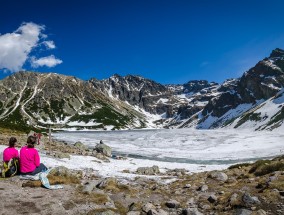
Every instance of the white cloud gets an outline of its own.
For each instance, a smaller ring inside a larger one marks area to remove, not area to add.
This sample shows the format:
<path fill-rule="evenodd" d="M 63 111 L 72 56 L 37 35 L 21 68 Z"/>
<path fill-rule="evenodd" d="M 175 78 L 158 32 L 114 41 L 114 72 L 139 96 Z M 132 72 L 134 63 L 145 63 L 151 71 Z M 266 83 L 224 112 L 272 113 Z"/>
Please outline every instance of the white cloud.
<path fill-rule="evenodd" d="M 17 30 L 13 32 L 0 35 L 0 69 L 7 70 L 14 72 L 21 70 L 24 64 L 29 60 L 30 56 L 29 56 L 32 51 L 38 47 L 40 43 L 44 43 L 47 48 L 51 49 L 55 48 L 54 42 L 50 40 L 46 41 L 44 40 L 48 37 L 42 33 L 45 29 L 45 25 L 40 25 L 30 22 L 28 23 L 23 23 Z M 56 65 L 63 62 L 61 60 L 57 59 L 53 56 L 53 63 L 46 63 L 46 65 Z M 40 63 L 37 64 L 40 66 Z"/>
<path fill-rule="evenodd" d="M 51 56 L 44 57 L 37 59 L 35 57 L 31 57 L 31 61 L 32 67 L 36 68 L 38 67 L 45 66 L 49 67 L 53 67 L 57 65 L 62 63 L 63 61 L 59 59 L 55 58 L 55 56 L 53 55 L 49 55 Z"/>
<path fill-rule="evenodd" d="M 56 47 L 53 41 L 44 41 L 43 43 L 48 49 L 52 49 L 56 48 Z"/>

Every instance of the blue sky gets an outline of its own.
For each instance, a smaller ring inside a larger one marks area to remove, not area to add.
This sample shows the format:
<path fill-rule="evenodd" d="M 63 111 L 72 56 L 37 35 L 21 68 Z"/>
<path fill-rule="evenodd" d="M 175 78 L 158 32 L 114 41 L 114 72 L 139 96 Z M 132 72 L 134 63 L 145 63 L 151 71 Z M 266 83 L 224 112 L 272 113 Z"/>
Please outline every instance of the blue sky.
<path fill-rule="evenodd" d="M 123 75 L 131 74 L 138 75 L 151 79 L 163 84 L 172 83 L 184 83 L 190 80 L 196 80 L 203 79 L 211 81 L 221 82 L 228 78 L 240 77 L 247 70 L 269 54 L 275 48 L 284 48 L 284 18 L 283 13 L 284 1 L 278 0 L 265 1 L 249 0 L 199 0 L 103 0 L 83 0 L 77 1 L 51 0 L 47 1 L 21 0 L 15 1 L 1 0 L 0 27 L 0 67 L 1 65 L 1 46 L 1 36 L 10 35 L 26 23 L 34 23 L 45 28 L 40 30 L 42 35 L 46 35 L 48 39 L 42 38 L 27 54 L 23 69 L 44 72 L 55 72 L 78 77 L 87 80 L 93 77 L 100 79 L 107 78 L 116 73 Z M 42 60 L 49 55 L 59 62 L 46 67 Z M 54 42 L 55 48 L 43 48 L 43 40 Z M 0 68 L 0 78 L 7 76 L 12 72 Z M 2 65 L 6 62 L 3 56 Z"/>

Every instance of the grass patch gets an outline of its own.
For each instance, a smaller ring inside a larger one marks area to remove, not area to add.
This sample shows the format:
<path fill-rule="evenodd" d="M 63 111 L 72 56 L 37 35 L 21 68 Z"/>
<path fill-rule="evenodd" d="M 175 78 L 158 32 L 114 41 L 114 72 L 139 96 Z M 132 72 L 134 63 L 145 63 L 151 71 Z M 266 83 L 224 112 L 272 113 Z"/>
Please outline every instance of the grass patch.
<path fill-rule="evenodd" d="M 283 171 L 284 169 L 284 163 L 282 162 L 276 162 L 262 166 L 256 170 L 254 174 L 257 176 L 261 176 L 277 171 Z"/>
<path fill-rule="evenodd" d="M 78 178 L 74 177 L 64 177 L 60 176 L 48 175 L 47 178 L 48 178 L 51 185 L 62 184 L 79 184 L 80 182 L 80 180 Z M 38 187 L 42 187 L 42 185 L 41 181 L 27 181 L 22 184 L 22 187 L 31 187 L 33 188 Z"/>
<path fill-rule="evenodd" d="M 251 165 L 251 163 L 243 163 L 239 164 L 231 165 L 231 166 L 227 168 L 230 169 L 234 169 L 238 168 L 247 167 Z"/>
<path fill-rule="evenodd" d="M 255 162 L 252 167 L 249 171 L 249 173 L 253 173 L 258 169 L 263 166 L 266 165 L 270 164 L 272 162 L 269 160 L 259 160 Z"/>
<path fill-rule="evenodd" d="M 243 124 L 248 121 L 260 121 L 261 119 L 261 113 L 246 113 L 238 122 L 234 128 L 237 128 Z"/>

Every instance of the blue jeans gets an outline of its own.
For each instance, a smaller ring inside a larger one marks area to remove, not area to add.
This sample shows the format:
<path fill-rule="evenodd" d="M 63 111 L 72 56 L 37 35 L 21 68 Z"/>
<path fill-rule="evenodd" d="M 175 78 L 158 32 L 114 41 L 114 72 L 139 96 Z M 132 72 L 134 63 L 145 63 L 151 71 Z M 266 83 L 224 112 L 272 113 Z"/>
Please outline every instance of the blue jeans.
<path fill-rule="evenodd" d="M 43 172 L 47 170 L 47 168 L 44 164 L 40 163 L 41 164 L 37 167 L 36 168 L 33 172 L 23 173 L 21 174 L 26 175 L 35 175 L 41 172 Z"/>

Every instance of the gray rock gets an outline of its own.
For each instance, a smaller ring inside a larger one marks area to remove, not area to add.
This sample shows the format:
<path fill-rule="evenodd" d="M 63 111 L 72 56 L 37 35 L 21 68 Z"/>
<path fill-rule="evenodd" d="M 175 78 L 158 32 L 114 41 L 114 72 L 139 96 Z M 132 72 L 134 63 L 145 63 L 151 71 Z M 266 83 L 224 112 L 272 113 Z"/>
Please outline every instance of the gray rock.
<path fill-rule="evenodd" d="M 175 200 L 171 200 L 165 203 L 165 205 L 169 208 L 178 208 L 180 205 L 181 204 L 177 201 Z"/>
<path fill-rule="evenodd" d="M 56 167 L 52 169 L 51 170 L 49 174 L 50 175 L 65 177 L 75 177 L 79 179 L 82 178 L 83 172 L 81 170 L 75 171 L 77 170 L 70 170 L 67 168 L 63 166 L 58 166 L 60 167 Z"/>
<path fill-rule="evenodd" d="M 203 185 L 201 186 L 196 190 L 203 192 L 207 191 L 208 190 L 208 186 L 207 185 Z"/>
<path fill-rule="evenodd" d="M 211 206 L 207 204 L 200 203 L 198 206 L 200 208 L 204 210 L 207 210 L 211 209 Z"/>
<path fill-rule="evenodd" d="M 103 179 L 102 181 L 98 183 L 97 188 L 103 189 L 110 185 L 110 184 L 115 185 L 119 184 L 118 183 L 116 179 L 116 178 L 111 177 L 109 178 Z"/>
<path fill-rule="evenodd" d="M 131 211 L 126 214 L 128 215 L 140 215 L 140 212 L 138 211 Z"/>
<path fill-rule="evenodd" d="M 236 209 L 235 215 L 251 215 L 252 213 L 252 211 L 245 209 L 238 209 L 237 211 Z"/>
<path fill-rule="evenodd" d="M 188 207 L 195 208 L 196 206 L 196 202 L 194 198 L 193 197 L 189 199 L 186 204 L 190 206 Z"/>
<path fill-rule="evenodd" d="M 66 153 L 59 152 L 55 152 L 54 155 L 54 157 L 61 159 L 66 158 L 70 159 L 70 155 Z"/>
<path fill-rule="evenodd" d="M 186 188 L 190 188 L 191 186 L 191 184 L 187 184 L 183 187 Z"/>
<path fill-rule="evenodd" d="M 147 214 L 148 215 L 167 215 L 170 214 L 165 211 L 161 209 L 156 209 L 158 210 L 152 209 L 148 211 Z"/>
<path fill-rule="evenodd" d="M 268 213 L 262 209 L 261 209 L 257 211 L 256 210 L 256 215 L 266 215 Z"/>
<path fill-rule="evenodd" d="M 77 142 L 73 145 L 77 148 L 82 150 L 86 150 L 87 148 L 87 146 L 86 146 L 82 143 L 78 141 L 79 142 Z"/>
<path fill-rule="evenodd" d="M 83 186 L 82 191 L 83 193 L 88 194 L 93 193 L 91 192 L 95 189 L 93 188 L 96 188 L 97 184 L 97 182 L 88 182 Z"/>
<path fill-rule="evenodd" d="M 212 172 L 209 176 L 209 177 L 218 181 L 225 182 L 228 180 L 228 177 L 225 173 L 216 171 L 214 172 Z"/>
<path fill-rule="evenodd" d="M 215 203 L 217 201 L 217 197 L 213 194 L 212 195 L 211 194 L 207 200 L 211 203 Z"/>
<path fill-rule="evenodd" d="M 141 167 L 137 168 L 137 171 L 135 171 L 139 174 L 146 175 L 154 175 L 160 173 L 159 168 L 159 167 L 155 165 L 151 167 Z"/>
<path fill-rule="evenodd" d="M 97 144 L 94 149 L 99 153 L 100 153 L 108 157 L 111 157 L 112 153 L 112 151 L 111 147 L 110 147 L 103 143 L 99 143 L 101 144 Z"/>
<path fill-rule="evenodd" d="M 140 204 L 136 202 L 132 202 L 128 207 L 129 211 L 139 211 L 141 209 Z"/>
<path fill-rule="evenodd" d="M 155 209 L 155 206 L 151 203 L 145 203 L 147 204 L 143 205 L 142 210 L 143 211 L 147 213 L 149 213 L 147 212 L 153 209 Z"/>
<path fill-rule="evenodd" d="M 118 215 L 118 214 L 110 210 L 106 210 L 108 211 L 99 212 L 95 212 L 95 215 Z"/>
<path fill-rule="evenodd" d="M 183 215 L 203 215 L 203 213 L 202 213 L 196 208 L 187 208 L 189 209 L 184 209 L 182 212 Z"/>
<path fill-rule="evenodd" d="M 258 198 L 259 197 L 253 196 L 252 197 L 249 193 L 245 193 L 242 198 L 243 202 L 247 205 L 251 206 L 252 205 L 259 204 L 261 203 Z"/>
<path fill-rule="evenodd" d="M 237 204 L 238 200 L 238 196 L 240 196 L 236 193 L 232 194 L 232 195 L 229 200 L 230 204 L 232 205 Z"/>

